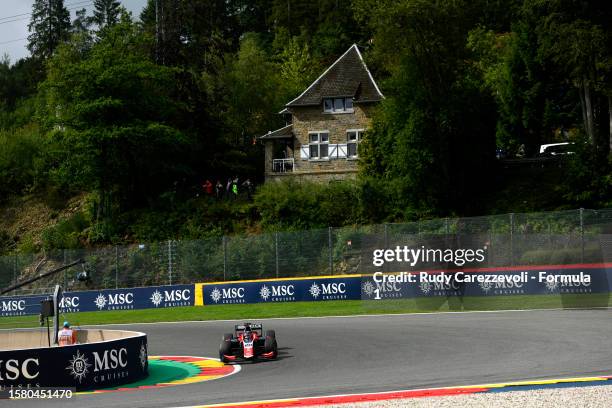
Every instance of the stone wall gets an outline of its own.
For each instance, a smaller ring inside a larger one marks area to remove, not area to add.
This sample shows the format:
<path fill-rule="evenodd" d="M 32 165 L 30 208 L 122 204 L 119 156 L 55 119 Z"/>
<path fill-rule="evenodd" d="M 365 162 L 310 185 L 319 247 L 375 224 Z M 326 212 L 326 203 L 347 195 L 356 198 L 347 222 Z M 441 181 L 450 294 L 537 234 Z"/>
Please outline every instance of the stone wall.
<path fill-rule="evenodd" d="M 293 131 L 295 136 L 294 147 L 295 172 L 357 171 L 357 161 L 353 159 L 340 158 L 321 161 L 301 160 L 300 155 L 301 145 L 309 145 L 309 132 L 316 131 L 329 131 L 329 144 L 347 144 L 346 130 L 351 129 L 365 129 L 370 125 L 373 105 L 354 105 L 354 113 L 346 113 L 336 114 L 323 112 L 322 106 L 293 108 Z"/>

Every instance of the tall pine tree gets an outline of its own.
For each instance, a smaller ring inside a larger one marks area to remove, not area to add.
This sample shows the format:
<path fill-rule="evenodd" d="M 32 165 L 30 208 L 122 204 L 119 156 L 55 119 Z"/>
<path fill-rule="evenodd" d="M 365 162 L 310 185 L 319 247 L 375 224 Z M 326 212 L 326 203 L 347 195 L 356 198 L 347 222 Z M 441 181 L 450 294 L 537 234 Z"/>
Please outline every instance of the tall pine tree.
<path fill-rule="evenodd" d="M 65 7 L 63 0 L 35 0 L 33 5 L 31 19 L 28 28 L 30 34 L 28 37 L 28 48 L 34 58 L 45 59 L 52 55 L 59 44 L 69 38 L 71 26 L 69 10 Z"/>
<path fill-rule="evenodd" d="M 121 10 L 121 6 L 120 1 L 116 0 L 94 0 L 94 5 L 93 22 L 97 25 L 99 30 L 101 30 L 107 27 L 115 25 L 118 21 Z"/>

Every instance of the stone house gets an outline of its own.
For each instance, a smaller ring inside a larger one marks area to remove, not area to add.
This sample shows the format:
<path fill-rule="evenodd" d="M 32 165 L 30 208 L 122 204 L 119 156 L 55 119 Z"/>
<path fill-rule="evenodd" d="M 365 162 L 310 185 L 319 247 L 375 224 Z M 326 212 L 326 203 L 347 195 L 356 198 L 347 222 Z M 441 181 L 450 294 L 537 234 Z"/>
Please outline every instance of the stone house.
<path fill-rule="evenodd" d="M 374 106 L 384 98 L 368 69 L 356 44 L 354 44 L 328 68 L 300 95 L 286 104 L 280 113 L 285 116 L 286 126 L 259 137 L 265 146 L 265 181 L 294 177 L 316 181 L 326 181 L 355 178 L 358 166 L 358 146 L 363 133 L 369 127 Z"/>

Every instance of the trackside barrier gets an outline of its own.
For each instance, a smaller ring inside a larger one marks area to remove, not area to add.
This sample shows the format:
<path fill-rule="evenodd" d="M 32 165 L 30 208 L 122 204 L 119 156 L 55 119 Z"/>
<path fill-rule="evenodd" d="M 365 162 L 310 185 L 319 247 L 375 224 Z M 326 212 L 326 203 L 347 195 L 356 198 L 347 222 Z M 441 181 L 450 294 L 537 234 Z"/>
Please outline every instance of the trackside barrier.
<path fill-rule="evenodd" d="M 77 391 L 115 386 L 129 383 L 139 380 L 148 375 L 147 335 L 143 333 L 112 330 L 85 330 L 89 337 L 96 338 L 93 342 L 61 347 L 35 347 L 0 351 L 0 361 L 6 362 L 0 370 L 0 389 L 36 387 L 46 387 L 75 388 Z M 10 332 L 0 333 L 0 342 L 4 341 L 3 336 L 11 336 Z M 21 332 L 22 335 L 37 335 L 37 332 Z"/>
<path fill-rule="evenodd" d="M 280 302 L 386 299 L 444 296 L 552 295 L 606 293 L 612 292 L 612 263 L 599 264 L 549 265 L 534 266 L 444 270 L 434 270 L 423 272 L 429 279 L 421 279 L 420 272 L 415 272 L 415 282 L 394 282 L 389 279 L 382 281 L 381 277 L 400 276 L 400 273 L 387 273 L 375 278 L 373 274 L 306 277 L 191 284 L 76 292 L 66 292 L 60 306 L 63 313 L 93 311 L 144 309 L 169 307 Z M 0 297 L 0 316 L 37 315 L 40 311 L 40 301 L 48 296 L 26 296 Z M 484 281 L 460 282 L 478 275 L 483 275 Z M 449 281 L 436 281 L 434 277 L 442 275 L 452 276 Z"/>
<path fill-rule="evenodd" d="M 61 313 L 119 310 L 125 310 L 190 306 L 195 305 L 195 287 L 192 283 L 187 285 L 173 285 L 90 291 L 65 292 L 60 305 Z M 35 315 L 40 314 L 40 301 L 49 297 L 44 295 L 0 297 L 0 316 L 12 316 Z"/>
<path fill-rule="evenodd" d="M 587 294 L 612 292 L 612 264 L 585 264 L 581 265 L 553 265 L 499 268 L 490 268 L 425 271 L 426 279 L 421 279 L 420 272 L 413 272 L 415 282 L 394 282 L 389 279 L 382 281 L 382 276 L 400 277 L 399 273 L 389 273 L 375 277 L 371 275 L 354 275 L 277 279 L 196 284 L 196 297 L 201 298 L 204 305 L 308 301 L 388 299 L 445 296 L 477 296 Z M 446 281 L 435 281 L 435 276 L 446 275 L 451 278 Z M 461 282 L 473 278 L 478 275 L 483 275 L 483 281 Z"/>

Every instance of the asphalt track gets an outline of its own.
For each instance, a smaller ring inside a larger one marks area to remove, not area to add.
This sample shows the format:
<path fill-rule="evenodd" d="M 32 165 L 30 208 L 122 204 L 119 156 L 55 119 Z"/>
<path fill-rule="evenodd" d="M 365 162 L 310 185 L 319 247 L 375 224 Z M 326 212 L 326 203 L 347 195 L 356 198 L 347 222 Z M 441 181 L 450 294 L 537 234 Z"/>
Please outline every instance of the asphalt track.
<path fill-rule="evenodd" d="M 165 388 L 78 396 L 68 401 L 0 401 L 1 406 L 90 407 L 166 407 L 283 398 L 477 384 L 527 379 L 567 377 L 581 375 L 609 375 L 612 371 L 612 309 L 484 313 L 461 313 L 373 316 L 344 318 L 277 319 L 262 320 L 265 329 L 276 329 L 280 353 L 278 361 L 242 365 L 241 372 L 226 378 L 200 383 Z M 186 322 L 188 323 L 122 325 L 117 328 L 148 332 L 150 355 L 186 355 L 216 357 L 221 335 L 232 330 L 233 322 Z"/>

